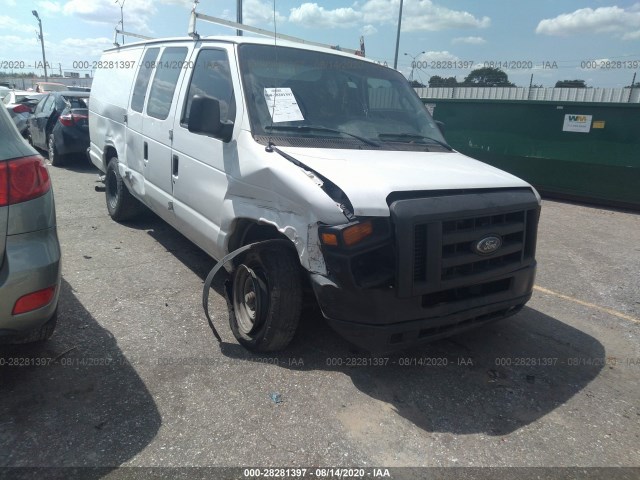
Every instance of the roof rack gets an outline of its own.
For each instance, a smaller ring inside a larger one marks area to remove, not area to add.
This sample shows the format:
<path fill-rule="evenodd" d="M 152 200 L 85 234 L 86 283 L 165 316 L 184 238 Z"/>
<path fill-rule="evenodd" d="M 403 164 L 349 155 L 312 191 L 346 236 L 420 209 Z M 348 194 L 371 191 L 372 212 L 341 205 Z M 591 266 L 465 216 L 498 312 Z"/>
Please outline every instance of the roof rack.
<path fill-rule="evenodd" d="M 188 31 L 188 35 L 197 40 L 201 37 L 196 30 L 196 23 L 197 19 L 211 23 L 253 33 L 260 35 L 313 46 L 328 48 L 353 54 L 357 56 L 364 57 L 364 40 L 361 36 L 361 50 L 343 48 L 338 45 L 333 45 L 310 41 L 301 38 L 288 35 L 282 34 L 259 28 L 200 13 L 195 11 L 200 0 L 194 0 L 194 4 L 190 16 Z M 118 35 L 124 35 L 145 40 L 153 40 L 156 38 L 121 30 L 115 27 L 113 46 L 121 47 L 117 40 Z"/>
<path fill-rule="evenodd" d="M 120 45 L 117 41 L 117 37 L 119 34 L 137 38 L 144 40 L 152 40 L 155 38 L 142 35 L 124 31 L 116 28 L 115 30 L 114 37 L 114 43 L 113 41 L 114 46 L 119 47 Z"/>
<path fill-rule="evenodd" d="M 353 54 L 359 56 L 364 56 L 363 50 L 358 50 L 343 48 L 338 45 L 332 45 L 315 42 L 284 34 L 280 34 L 260 28 L 253 27 L 243 24 L 234 22 L 220 18 L 196 12 L 196 8 L 199 1 L 195 0 L 191 13 L 188 31 L 189 36 L 197 40 L 201 37 L 196 30 L 196 20 L 200 19 L 204 21 L 212 23 L 269 37 L 315 46 L 333 49 Z"/>

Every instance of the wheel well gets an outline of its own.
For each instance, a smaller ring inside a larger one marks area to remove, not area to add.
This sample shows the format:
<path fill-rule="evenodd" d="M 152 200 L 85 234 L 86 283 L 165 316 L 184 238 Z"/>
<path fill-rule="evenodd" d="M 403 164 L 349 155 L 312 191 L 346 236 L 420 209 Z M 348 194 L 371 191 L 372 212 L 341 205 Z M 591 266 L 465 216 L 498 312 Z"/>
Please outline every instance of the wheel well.
<path fill-rule="evenodd" d="M 105 169 L 112 157 L 118 157 L 117 152 L 115 148 L 111 146 L 107 146 L 104 152 L 104 160 Z"/>
<path fill-rule="evenodd" d="M 251 220 L 240 219 L 236 228 L 229 241 L 229 252 L 233 251 L 245 245 L 259 241 L 275 239 L 288 239 L 285 235 L 278 231 L 274 226 L 265 224 L 259 224 Z"/>
<path fill-rule="evenodd" d="M 272 225 L 258 223 L 253 220 L 245 219 L 239 219 L 233 234 L 231 235 L 227 251 L 231 252 L 241 247 L 251 243 L 264 240 L 279 239 L 287 239 L 293 248 L 294 246 L 293 242 Z M 313 305 L 317 305 L 311 286 L 308 275 L 302 275 L 302 283 L 303 293 L 305 297 L 305 304 Z M 235 258 L 233 264 L 237 266 L 242 259 L 244 255 Z M 304 269 L 300 266 L 303 271 Z"/>

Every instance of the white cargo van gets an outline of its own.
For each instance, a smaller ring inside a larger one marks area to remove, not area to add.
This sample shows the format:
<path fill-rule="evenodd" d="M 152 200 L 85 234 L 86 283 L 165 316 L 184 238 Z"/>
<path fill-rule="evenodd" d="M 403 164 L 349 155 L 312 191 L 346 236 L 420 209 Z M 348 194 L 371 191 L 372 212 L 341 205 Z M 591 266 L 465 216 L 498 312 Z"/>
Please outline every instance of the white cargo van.
<path fill-rule="evenodd" d="M 300 314 L 302 286 L 307 279 L 329 324 L 352 342 L 370 350 L 391 350 L 450 335 L 516 313 L 530 299 L 535 275 L 535 250 L 540 198 L 530 185 L 511 175 L 453 151 L 404 76 L 393 70 L 342 52 L 293 43 L 244 37 L 152 40 L 105 51 L 93 82 L 90 103 L 90 159 L 106 176 L 107 211 L 117 222 L 133 217 L 144 204 L 217 260 L 245 245 L 269 239 L 284 239 L 235 259 L 228 292 L 231 329 L 240 343 L 251 350 L 268 351 L 284 348 L 293 338 Z"/>

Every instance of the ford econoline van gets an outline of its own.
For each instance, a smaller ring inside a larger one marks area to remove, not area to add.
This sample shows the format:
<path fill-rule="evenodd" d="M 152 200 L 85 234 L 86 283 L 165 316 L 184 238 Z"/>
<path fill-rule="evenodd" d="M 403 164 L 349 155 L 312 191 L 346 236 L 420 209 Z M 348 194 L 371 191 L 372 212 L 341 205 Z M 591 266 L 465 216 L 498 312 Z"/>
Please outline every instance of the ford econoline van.
<path fill-rule="evenodd" d="M 326 319 L 334 329 L 355 344 L 373 351 L 389 351 L 454 334 L 517 313 L 531 297 L 536 267 L 535 254 L 540 198 L 531 186 L 516 177 L 454 151 L 406 79 L 397 71 L 343 52 L 289 42 L 240 37 L 155 39 L 105 51 L 94 79 L 89 103 L 90 159 L 105 174 L 107 210 L 115 221 L 129 220 L 145 205 L 217 260 L 246 245 L 279 238 L 234 259 L 227 291 L 231 329 L 240 343 L 255 352 L 284 349 L 294 336 L 300 315 L 303 285 L 308 281 Z"/>

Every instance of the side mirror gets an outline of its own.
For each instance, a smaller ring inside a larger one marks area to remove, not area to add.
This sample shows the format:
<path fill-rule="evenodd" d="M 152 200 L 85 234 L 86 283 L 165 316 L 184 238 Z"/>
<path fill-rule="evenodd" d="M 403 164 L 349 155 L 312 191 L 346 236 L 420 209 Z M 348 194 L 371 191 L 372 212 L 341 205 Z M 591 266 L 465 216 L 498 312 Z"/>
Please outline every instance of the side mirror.
<path fill-rule="evenodd" d="M 188 124 L 188 131 L 195 133 L 209 135 L 228 143 L 231 139 L 233 130 L 233 122 L 228 122 L 222 123 L 220 117 L 220 103 L 217 99 L 210 97 L 198 95 L 193 97 L 190 110 Z"/>
<path fill-rule="evenodd" d="M 440 132 L 444 137 L 445 131 L 445 124 L 441 121 L 435 120 L 435 122 L 437 126 L 440 131 Z"/>

